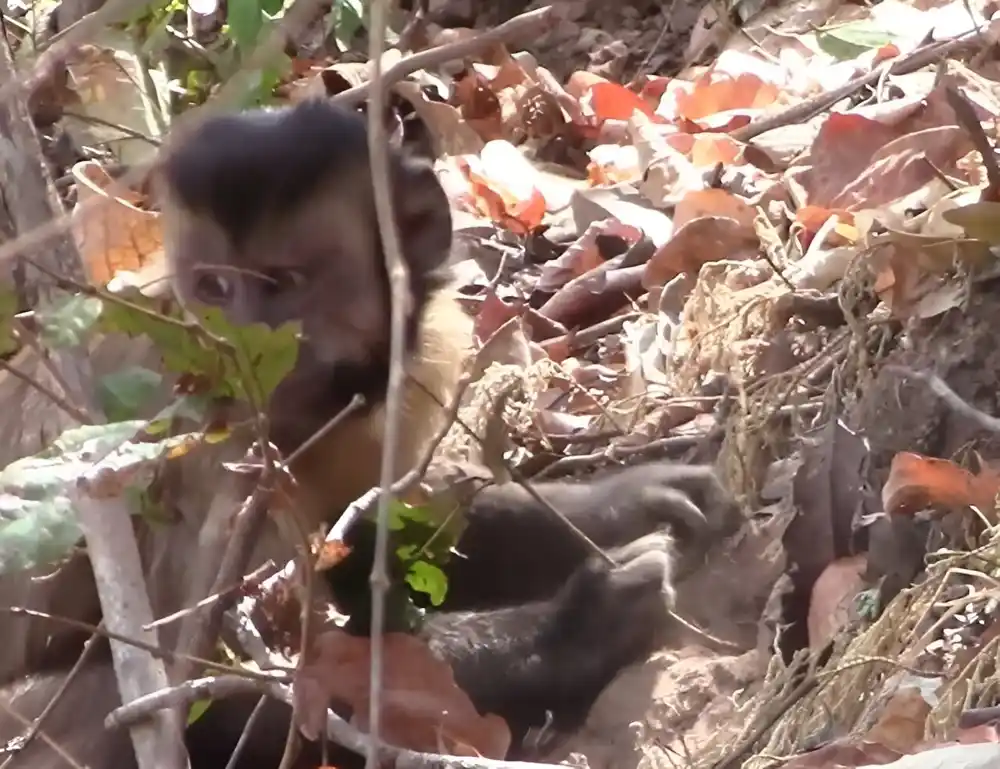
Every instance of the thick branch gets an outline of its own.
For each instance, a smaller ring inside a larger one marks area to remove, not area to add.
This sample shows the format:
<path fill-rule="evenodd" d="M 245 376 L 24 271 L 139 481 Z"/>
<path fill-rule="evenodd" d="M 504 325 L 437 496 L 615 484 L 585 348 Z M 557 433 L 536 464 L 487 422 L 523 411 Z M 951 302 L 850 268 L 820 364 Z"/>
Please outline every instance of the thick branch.
<path fill-rule="evenodd" d="M 71 495 L 86 541 L 106 627 L 112 632 L 156 644 L 157 632 L 143 628 L 154 620 L 146 591 L 141 561 L 128 510 L 123 498 L 101 499 L 91 495 L 88 481 L 100 477 L 101 465 L 97 464 L 88 479 L 82 479 Z M 184 726 L 176 711 L 162 710 L 148 721 L 133 726 L 130 733 L 140 769 L 185 769 L 187 762 L 182 739 Z M 116 641 L 111 641 L 112 655 L 122 701 L 126 703 L 166 687 L 168 682 L 164 663 L 145 650 Z"/>

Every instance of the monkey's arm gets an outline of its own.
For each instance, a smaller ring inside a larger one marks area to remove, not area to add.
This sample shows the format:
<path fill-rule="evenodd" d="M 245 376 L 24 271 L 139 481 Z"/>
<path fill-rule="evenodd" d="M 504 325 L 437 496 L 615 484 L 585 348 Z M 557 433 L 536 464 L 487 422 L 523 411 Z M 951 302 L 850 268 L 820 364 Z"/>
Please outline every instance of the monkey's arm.
<path fill-rule="evenodd" d="M 543 727 L 551 711 L 553 728 L 568 732 L 581 725 L 596 698 L 623 668 L 644 658 L 667 640 L 673 625 L 669 613 L 675 601 L 671 581 L 671 543 L 668 534 L 650 535 L 610 554 L 619 565 L 614 568 L 599 558 L 589 557 L 551 601 L 489 612 L 433 615 L 423 631 L 434 651 L 452 664 L 458 685 L 467 692 L 479 711 L 503 716 L 511 728 L 515 743 L 510 758 L 517 757 L 518 744 L 530 727 Z"/>
<path fill-rule="evenodd" d="M 450 583 L 445 610 L 467 610 L 505 606 L 552 597 L 591 552 L 591 548 L 560 519 L 515 482 L 486 488 L 476 496 L 467 515 L 467 526 L 458 543 L 459 556 L 453 556 L 445 569 Z M 597 546 L 603 549 L 624 545 L 652 532 L 668 530 L 676 537 L 683 555 L 682 572 L 694 568 L 714 540 L 730 532 L 738 512 L 711 468 L 660 462 L 626 468 L 586 482 L 551 481 L 532 485 L 536 492 Z"/>

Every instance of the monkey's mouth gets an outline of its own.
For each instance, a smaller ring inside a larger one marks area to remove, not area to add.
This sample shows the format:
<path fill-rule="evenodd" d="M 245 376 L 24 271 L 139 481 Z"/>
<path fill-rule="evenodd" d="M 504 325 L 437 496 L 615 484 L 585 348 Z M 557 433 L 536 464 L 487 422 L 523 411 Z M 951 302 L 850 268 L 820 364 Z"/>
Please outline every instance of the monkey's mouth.
<path fill-rule="evenodd" d="M 357 395 L 365 399 L 360 408 L 354 408 L 350 419 L 363 418 L 371 409 L 388 376 L 388 365 L 384 369 L 384 373 L 374 370 L 371 364 L 342 363 L 333 365 L 324 365 L 317 362 L 315 356 L 309 355 L 303 358 L 300 350 L 300 359 L 291 373 L 282 380 L 272 394 L 268 408 L 269 438 L 283 455 L 287 456 L 295 451 L 326 425 L 351 405 Z"/>

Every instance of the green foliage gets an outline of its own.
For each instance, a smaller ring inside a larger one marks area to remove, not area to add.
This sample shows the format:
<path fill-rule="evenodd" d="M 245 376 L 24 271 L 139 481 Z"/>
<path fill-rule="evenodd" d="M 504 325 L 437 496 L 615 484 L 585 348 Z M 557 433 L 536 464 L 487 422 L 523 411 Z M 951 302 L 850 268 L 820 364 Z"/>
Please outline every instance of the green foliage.
<path fill-rule="evenodd" d="M 258 404 L 264 402 L 271 394 L 280 382 L 294 367 L 298 354 L 297 338 L 300 328 L 300 323 L 288 323 L 273 331 L 263 324 L 235 326 L 226 321 L 220 309 L 212 308 L 199 315 L 202 325 L 210 332 L 227 340 L 233 345 L 235 353 L 232 359 L 225 355 L 223 384 L 233 388 L 231 395 L 253 401 L 252 395 L 256 395 Z M 256 393 L 251 392 L 251 388 L 258 389 Z"/>
<path fill-rule="evenodd" d="M 35 310 L 35 319 L 39 326 L 41 343 L 51 348 L 66 348 L 80 346 L 101 316 L 103 303 L 101 299 L 84 295 L 71 295 L 62 298 L 52 306 L 43 306 Z"/>
<path fill-rule="evenodd" d="M 426 593 L 434 606 L 441 606 L 447 594 L 448 584 L 446 575 L 441 568 L 434 564 L 421 560 L 417 560 L 410 565 L 406 577 L 407 583 L 416 591 Z"/>
<path fill-rule="evenodd" d="M 867 19 L 850 22 L 821 30 L 816 33 L 817 43 L 824 52 L 839 60 L 852 60 L 872 49 L 877 49 L 894 42 L 897 38 L 892 33 L 878 26 L 873 20 Z"/>
<path fill-rule="evenodd" d="M 207 378 L 212 396 L 229 396 L 261 405 L 278 384 L 294 367 L 298 353 L 297 336 L 300 324 L 291 322 L 273 331 L 263 324 L 236 326 L 229 323 L 218 308 L 210 308 L 199 313 L 200 324 L 210 335 L 223 339 L 232 346 L 232 350 L 226 351 L 215 340 L 184 323 L 177 308 L 165 308 L 138 295 L 130 296 L 128 304 L 105 300 L 100 329 L 105 332 L 120 332 L 130 336 L 147 335 L 161 353 L 166 368 L 176 373 L 196 374 Z"/>
<path fill-rule="evenodd" d="M 143 367 L 132 366 L 107 375 L 98 382 L 97 395 L 101 407 L 109 421 L 116 422 L 135 419 L 161 389 L 163 380 L 160 374 Z"/>
<path fill-rule="evenodd" d="M 876 620 L 881 612 L 879 596 L 879 589 L 876 587 L 858 594 L 855 598 L 854 605 L 859 617 L 867 621 L 872 622 Z"/>
<path fill-rule="evenodd" d="M 458 533 L 436 522 L 439 516 L 432 506 L 413 506 L 395 499 L 390 508 L 389 527 L 397 544 L 395 551 L 396 556 L 406 568 L 406 581 L 413 590 L 427 594 L 435 607 L 441 605 L 446 597 L 448 587 L 447 578 L 441 567 L 449 558 Z"/>
<path fill-rule="evenodd" d="M 326 20 L 327 24 L 338 47 L 341 51 L 347 51 L 353 38 L 364 22 L 365 10 L 362 0 L 334 0 Z"/>
<path fill-rule="evenodd" d="M 18 298 L 16 294 L 10 287 L 4 286 L 0 291 L 0 356 L 7 356 L 17 351 L 19 345 L 14 336 L 14 317 L 18 310 Z"/>
<path fill-rule="evenodd" d="M 133 514 L 157 514 L 145 491 L 161 458 L 185 452 L 199 441 L 216 442 L 229 436 L 225 426 L 206 435 L 168 435 L 173 420 L 179 416 L 202 424 L 212 397 L 231 396 L 260 406 L 297 362 L 297 324 L 290 324 L 274 331 L 263 325 L 243 327 L 229 324 L 219 309 L 207 309 L 194 325 L 183 320 L 177 306 L 135 294 L 128 297 L 70 296 L 35 312 L 42 342 L 55 347 L 83 345 L 93 332 L 146 335 L 158 349 L 168 370 L 194 378 L 205 385 L 196 393 L 183 395 L 148 422 L 137 418 L 163 388 L 163 375 L 142 367 L 127 368 L 104 377 L 98 384 L 97 398 L 111 423 L 68 429 L 44 451 L 11 464 L 0 473 L 0 574 L 61 560 L 82 536 L 70 500 L 69 490 L 99 462 L 120 486 Z M 7 318 L 6 340 L 14 341 L 9 329 L 16 301 L 0 296 L 0 318 Z M 0 344 L 5 334 L 0 328 Z"/>
<path fill-rule="evenodd" d="M 127 488 L 145 488 L 152 476 L 152 471 L 164 453 L 184 446 L 197 438 L 190 435 L 176 436 L 153 442 L 139 442 L 134 440 L 145 424 L 141 419 L 101 425 L 89 425 L 66 430 L 45 450 L 17 461 L 0 471 L 0 575 L 58 561 L 69 553 L 81 535 L 68 492 L 101 461 Z"/>
<path fill-rule="evenodd" d="M 207 710 L 212 703 L 212 700 L 208 699 L 204 699 L 202 700 L 196 700 L 190 707 L 187 720 L 187 725 L 189 726 L 199 719 Z"/>
<path fill-rule="evenodd" d="M 263 28 L 265 19 L 262 0 L 229 0 L 227 8 L 227 17 L 226 22 L 230 36 L 237 47 L 248 50 L 254 47 Z"/>
<path fill-rule="evenodd" d="M 292 63 L 289 57 L 282 55 L 273 65 L 255 73 L 256 84 L 248 90 L 246 97 L 242 100 L 242 107 L 247 108 L 266 106 L 275 100 L 273 94 L 274 90 L 281 82 L 288 72 L 290 72 Z"/>

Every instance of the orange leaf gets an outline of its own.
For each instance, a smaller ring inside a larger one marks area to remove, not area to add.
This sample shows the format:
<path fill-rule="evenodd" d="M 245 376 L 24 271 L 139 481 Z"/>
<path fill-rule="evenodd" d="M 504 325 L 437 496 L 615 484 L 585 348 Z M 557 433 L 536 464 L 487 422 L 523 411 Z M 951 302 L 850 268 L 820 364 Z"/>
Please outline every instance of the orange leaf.
<path fill-rule="evenodd" d="M 848 624 L 853 600 L 863 586 L 862 576 L 867 566 L 867 556 L 862 554 L 833 561 L 824 570 L 813 585 L 807 621 L 810 649 L 819 650 L 843 628 Z"/>
<path fill-rule="evenodd" d="M 501 105 L 497 96 L 484 76 L 475 70 L 467 70 L 455 80 L 451 102 L 458 107 L 463 118 L 485 141 L 501 138 L 503 134 Z"/>
<path fill-rule="evenodd" d="M 643 83 L 640 94 L 647 102 L 658 106 L 659 103 L 671 79 L 664 76 L 651 76 Z"/>
<path fill-rule="evenodd" d="M 923 739 L 926 719 L 930 713 L 931 707 L 921 693 L 919 688 L 910 686 L 897 691 L 883 709 L 878 721 L 865 736 L 865 739 L 903 753 L 913 752 Z"/>
<path fill-rule="evenodd" d="M 745 109 L 760 109 L 773 103 L 778 95 L 778 89 L 774 84 L 766 82 L 756 75 L 744 73 L 734 78 L 726 73 L 710 72 L 698 79 L 689 92 L 678 92 L 676 96 L 676 116 L 700 123 L 704 119 L 709 118 L 717 113 Z"/>
<path fill-rule="evenodd" d="M 736 162 L 742 151 L 741 145 L 725 134 L 702 133 L 695 136 L 693 145 L 689 155 L 693 166 L 704 167 L 713 166 L 718 163 L 722 163 L 728 165 Z"/>
<path fill-rule="evenodd" d="M 578 100 L 584 98 L 593 86 L 600 83 L 609 83 L 607 79 L 597 74 L 586 71 L 576 71 L 568 79 L 565 86 L 565 91 L 570 95 Z"/>
<path fill-rule="evenodd" d="M 635 111 L 639 111 L 655 122 L 662 123 L 663 119 L 656 115 L 654 111 L 644 99 L 618 84 L 607 82 L 594 84 L 582 100 L 585 105 L 589 104 L 590 108 L 595 116 L 601 121 L 613 119 L 620 120 L 629 120 Z"/>
<path fill-rule="evenodd" d="M 498 184 L 469 170 L 469 178 L 477 203 L 481 203 L 478 207 L 481 213 L 492 219 L 495 223 L 521 235 L 526 235 L 540 224 L 546 209 L 545 201 L 537 190 L 528 201 L 519 201 Z"/>
<path fill-rule="evenodd" d="M 84 161 L 74 165 L 71 171 L 77 183 L 78 201 L 72 216 L 72 228 L 75 242 L 83 260 L 89 282 L 93 285 L 104 286 L 121 270 L 138 272 L 151 263 L 152 258 L 162 247 L 162 229 L 158 214 L 140 207 L 145 201 L 144 196 L 136 190 L 116 188 L 116 182 L 97 161 Z M 102 199 L 104 204 L 89 208 L 95 199 Z"/>
<path fill-rule="evenodd" d="M 383 643 L 382 737 L 391 744 L 417 751 L 436 752 L 443 737 L 456 752 L 500 759 L 504 757 L 510 745 L 511 734 L 506 722 L 497 715 L 480 715 L 464 692 L 457 685 L 450 665 L 434 656 L 423 640 L 409 634 L 386 633 Z M 329 699 L 336 699 L 351 706 L 354 712 L 351 722 L 362 731 L 368 731 L 370 638 L 350 636 L 340 629 L 322 632 L 314 641 L 307 662 L 297 671 L 293 691 L 296 723 L 305 736 L 314 739 L 323 731 Z"/>
<path fill-rule="evenodd" d="M 951 507 L 974 506 L 988 516 L 993 518 L 995 497 L 1000 489 L 1000 473 L 985 467 L 980 475 L 975 475 L 948 460 L 928 457 L 914 453 L 902 452 L 894 456 L 889 476 L 882 490 L 883 505 L 887 513 L 911 514 L 919 509 L 932 505 Z"/>
<path fill-rule="evenodd" d="M 472 156 L 460 158 L 455 162 L 470 184 L 473 201 L 478 212 L 490 218 L 498 224 L 522 235 L 529 233 L 541 223 L 547 208 L 546 200 L 533 180 L 537 173 L 516 147 L 505 141 L 491 141 L 484 147 L 479 158 Z"/>

